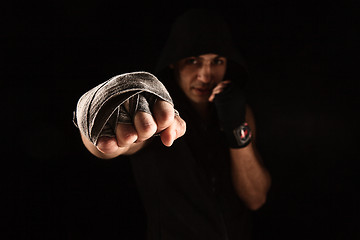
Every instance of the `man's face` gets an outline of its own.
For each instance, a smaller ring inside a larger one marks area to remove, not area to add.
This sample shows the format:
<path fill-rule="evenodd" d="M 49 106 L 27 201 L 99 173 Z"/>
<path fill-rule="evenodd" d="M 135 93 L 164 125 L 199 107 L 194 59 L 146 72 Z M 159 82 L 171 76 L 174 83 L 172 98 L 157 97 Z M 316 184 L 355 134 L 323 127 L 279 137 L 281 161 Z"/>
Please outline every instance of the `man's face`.
<path fill-rule="evenodd" d="M 227 59 L 216 54 L 206 54 L 194 57 L 190 57 L 182 59 L 175 65 L 175 70 L 177 70 L 177 80 L 180 87 L 185 94 L 192 102 L 196 104 L 208 102 L 210 96 L 214 87 L 223 80 L 226 70 L 227 63 Z"/>

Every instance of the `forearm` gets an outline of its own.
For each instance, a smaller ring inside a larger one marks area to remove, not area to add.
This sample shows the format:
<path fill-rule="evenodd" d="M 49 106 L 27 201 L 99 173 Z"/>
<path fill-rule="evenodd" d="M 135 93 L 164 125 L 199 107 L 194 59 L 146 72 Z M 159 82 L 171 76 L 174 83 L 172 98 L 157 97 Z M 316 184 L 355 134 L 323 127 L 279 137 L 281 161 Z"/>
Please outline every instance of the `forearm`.
<path fill-rule="evenodd" d="M 231 162 L 232 170 L 232 176 L 235 188 L 238 195 L 250 209 L 255 210 L 259 208 L 264 204 L 266 200 L 266 196 L 271 184 L 271 178 L 269 173 L 263 165 L 260 157 L 256 150 L 251 143 L 247 147 L 238 149 L 230 149 Z"/>
<path fill-rule="evenodd" d="M 255 210 L 262 206 L 266 200 L 266 195 L 269 189 L 271 180 L 268 172 L 262 164 L 261 159 L 254 146 L 256 133 L 256 126 L 254 116 L 250 107 L 246 104 L 245 95 L 239 82 L 235 81 L 223 81 L 214 88 L 213 94 L 215 94 L 214 101 L 218 117 L 229 147 L 231 160 L 232 176 L 235 189 L 238 195 L 250 209 Z"/>

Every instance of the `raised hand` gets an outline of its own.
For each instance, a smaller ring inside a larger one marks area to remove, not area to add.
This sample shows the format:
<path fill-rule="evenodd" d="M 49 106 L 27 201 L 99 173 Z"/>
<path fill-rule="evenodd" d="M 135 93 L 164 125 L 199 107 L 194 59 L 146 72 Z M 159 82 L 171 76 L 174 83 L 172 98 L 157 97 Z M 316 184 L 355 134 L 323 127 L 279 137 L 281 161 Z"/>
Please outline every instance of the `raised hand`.
<path fill-rule="evenodd" d="M 228 144 L 230 148 L 242 148 L 246 146 L 250 143 L 251 137 L 251 131 L 248 125 L 245 120 L 246 99 L 244 94 L 239 83 L 235 81 L 226 80 L 221 82 L 214 88 L 209 100 L 214 102 L 216 107 L 217 113 L 222 130 L 224 133 Z"/>

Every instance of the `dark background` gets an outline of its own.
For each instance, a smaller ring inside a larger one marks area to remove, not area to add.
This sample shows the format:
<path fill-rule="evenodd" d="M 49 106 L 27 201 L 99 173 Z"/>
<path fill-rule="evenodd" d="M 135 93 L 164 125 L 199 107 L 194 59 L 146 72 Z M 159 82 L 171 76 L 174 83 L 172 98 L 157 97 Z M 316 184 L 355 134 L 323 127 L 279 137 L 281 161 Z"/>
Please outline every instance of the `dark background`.
<path fill-rule="evenodd" d="M 120 158 L 106 161 L 94 158 L 82 145 L 78 131 L 72 123 L 72 113 L 80 96 L 89 89 L 117 74 L 140 70 L 151 71 L 167 38 L 172 21 L 188 7 L 172 1 L 156 6 L 126 5 L 122 2 L 92 1 L 51 1 L 40 3 L 28 1 L 3 6 L 2 53 L 1 103 L 3 128 L 1 147 L 5 205 L 2 214 L 6 221 L 3 233 L 7 239 L 143 239 L 146 221 L 128 159 Z M 233 31 L 234 37 L 248 64 L 252 77 L 249 87 L 249 101 L 257 117 L 259 149 L 273 178 L 273 183 L 266 206 L 255 213 L 255 239 L 360 239 L 359 212 L 358 164 L 359 159 L 358 136 L 359 83 L 357 70 L 359 62 L 357 46 L 359 23 L 356 17 L 359 13 L 354 1 L 322 4 L 313 2 L 272 0 L 266 1 L 239 2 L 235 5 L 210 6 L 224 15 Z"/>

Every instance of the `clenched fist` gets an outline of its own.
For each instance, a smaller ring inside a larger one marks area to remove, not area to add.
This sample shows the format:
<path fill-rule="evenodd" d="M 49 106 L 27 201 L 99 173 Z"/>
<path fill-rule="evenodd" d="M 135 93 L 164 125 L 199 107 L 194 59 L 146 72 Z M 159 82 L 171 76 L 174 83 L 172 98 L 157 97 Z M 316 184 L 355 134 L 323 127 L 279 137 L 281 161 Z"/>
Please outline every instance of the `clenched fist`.
<path fill-rule="evenodd" d="M 186 123 L 179 115 L 175 115 L 173 106 L 165 101 L 159 100 L 154 105 L 152 114 L 140 111 L 135 114 L 133 124 L 123 123 L 118 123 L 116 129 L 116 137 L 99 137 L 97 144 L 97 149 L 102 153 L 109 156 L 113 155 L 130 154 L 135 152 L 144 146 L 145 141 L 158 134 L 165 146 L 171 146 L 176 139 L 184 135 L 186 128 Z"/>
<path fill-rule="evenodd" d="M 96 156 L 102 158 L 112 158 L 122 154 L 131 154 L 142 148 L 145 144 L 147 140 L 151 138 L 155 135 L 159 136 L 165 146 L 171 146 L 174 140 L 184 135 L 186 128 L 186 124 L 174 108 L 172 100 L 166 89 L 158 79 L 152 74 L 145 72 L 134 72 L 116 76 L 86 92 L 79 100 L 74 115 L 74 122 L 79 129 L 84 143 L 88 150 Z"/>

